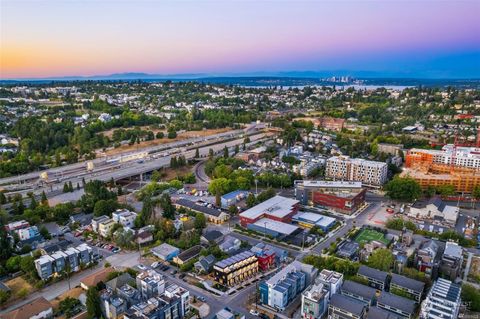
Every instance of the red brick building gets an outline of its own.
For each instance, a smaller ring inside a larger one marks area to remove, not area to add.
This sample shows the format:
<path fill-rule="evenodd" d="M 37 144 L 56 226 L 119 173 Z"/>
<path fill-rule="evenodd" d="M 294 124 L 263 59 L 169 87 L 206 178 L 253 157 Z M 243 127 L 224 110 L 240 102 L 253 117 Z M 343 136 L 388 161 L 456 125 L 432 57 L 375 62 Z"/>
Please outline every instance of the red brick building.
<path fill-rule="evenodd" d="M 250 224 L 254 223 L 262 218 L 266 218 L 281 222 L 287 223 L 291 223 L 293 216 L 298 212 L 299 206 L 299 201 L 297 200 L 284 197 L 280 196 L 275 196 L 247 210 L 240 214 L 240 221 L 242 226 L 246 227 Z"/>
<path fill-rule="evenodd" d="M 362 188 L 361 182 L 326 181 L 295 181 L 295 198 L 305 205 L 317 205 L 327 207 L 343 213 L 350 214 L 354 212 L 365 203 L 365 199 L 366 189 Z"/>
<path fill-rule="evenodd" d="M 263 254 L 257 254 L 258 264 L 258 266 L 261 271 L 265 271 L 269 269 L 275 265 L 275 254 L 273 251 L 267 250 L 263 252 L 261 253 Z"/>

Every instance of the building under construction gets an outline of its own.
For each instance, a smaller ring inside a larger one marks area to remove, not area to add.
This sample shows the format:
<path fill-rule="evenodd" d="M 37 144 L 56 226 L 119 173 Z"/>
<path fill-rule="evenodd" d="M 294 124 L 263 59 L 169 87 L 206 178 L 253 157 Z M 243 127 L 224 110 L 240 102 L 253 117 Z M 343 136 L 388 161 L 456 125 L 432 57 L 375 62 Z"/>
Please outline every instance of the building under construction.
<path fill-rule="evenodd" d="M 480 148 L 477 142 L 477 147 L 459 146 L 455 143 L 446 145 L 440 150 L 411 149 L 407 152 L 405 160 L 406 169 L 402 172 L 402 176 L 408 176 L 418 181 L 422 188 L 432 186 L 453 185 L 457 192 L 471 193 L 475 186 L 480 186 Z"/>

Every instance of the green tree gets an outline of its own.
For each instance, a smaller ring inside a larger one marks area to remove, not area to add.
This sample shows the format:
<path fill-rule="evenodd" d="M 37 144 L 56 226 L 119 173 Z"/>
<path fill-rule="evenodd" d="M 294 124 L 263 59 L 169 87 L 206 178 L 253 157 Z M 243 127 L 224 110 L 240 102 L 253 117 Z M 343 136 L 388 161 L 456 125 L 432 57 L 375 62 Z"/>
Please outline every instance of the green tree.
<path fill-rule="evenodd" d="M 368 259 L 368 264 L 370 267 L 378 269 L 384 271 L 389 271 L 393 263 L 394 259 L 394 257 L 392 253 L 389 249 L 377 249 L 372 253 Z"/>
<path fill-rule="evenodd" d="M 89 319 L 100 318 L 101 318 L 102 314 L 100 304 L 101 301 L 99 295 L 98 291 L 96 287 L 91 287 L 87 290 L 86 299 L 87 315 Z"/>
<path fill-rule="evenodd" d="M 171 200 L 171 198 L 169 194 L 162 194 L 162 196 L 160 198 L 160 207 L 162 208 L 163 212 L 163 217 L 168 219 L 172 219 L 172 221 L 175 217 L 175 208 L 172 203 Z"/>
<path fill-rule="evenodd" d="M 224 158 L 228 158 L 229 156 L 229 151 L 227 146 L 225 146 L 223 150 L 223 156 Z"/>
<path fill-rule="evenodd" d="M 469 284 L 463 284 L 462 286 L 462 290 L 461 297 L 463 301 L 468 303 L 468 309 L 472 311 L 476 312 L 480 311 L 480 290 L 476 289 L 475 287 Z"/>
<path fill-rule="evenodd" d="M 251 208 L 252 207 L 256 205 L 256 199 L 254 194 L 253 193 L 249 193 L 248 197 L 247 195 L 246 203 L 247 207 Z"/>
<path fill-rule="evenodd" d="M 232 216 L 236 216 L 234 215 L 238 214 L 238 209 L 236 205 L 230 205 L 228 208 L 229 214 Z"/>
<path fill-rule="evenodd" d="M 152 173 L 151 177 L 151 181 L 154 182 L 158 182 L 160 180 L 161 176 L 158 170 L 154 170 Z"/>
<path fill-rule="evenodd" d="M 385 187 L 386 195 L 393 199 L 410 202 L 421 197 L 422 191 L 420 186 L 417 181 L 409 177 L 400 177 L 396 176 L 394 179 L 387 183 Z"/>
<path fill-rule="evenodd" d="M 196 213 L 195 216 L 194 227 L 199 230 L 201 230 L 205 228 L 206 226 L 206 219 L 204 214 L 202 213 Z"/>

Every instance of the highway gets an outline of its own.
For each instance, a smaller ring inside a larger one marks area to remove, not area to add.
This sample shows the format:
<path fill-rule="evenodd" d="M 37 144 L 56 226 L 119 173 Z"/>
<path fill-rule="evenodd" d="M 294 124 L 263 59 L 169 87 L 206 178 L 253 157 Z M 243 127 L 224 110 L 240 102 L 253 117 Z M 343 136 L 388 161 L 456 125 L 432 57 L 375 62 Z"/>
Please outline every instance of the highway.
<path fill-rule="evenodd" d="M 88 170 L 85 163 L 78 163 L 48 170 L 42 172 L 30 173 L 19 176 L 0 179 L 0 186 L 11 195 L 17 193 L 25 195 L 29 192 L 39 195 L 44 191 L 48 195 L 62 192 L 64 183 L 71 183 L 74 187 L 78 184 L 82 186 L 82 181 L 98 180 L 107 181 L 112 179 L 119 180 L 144 174 L 170 165 L 171 156 L 183 156 L 187 159 L 194 159 L 197 147 L 201 157 L 207 157 L 210 149 L 219 154 L 225 146 L 231 149 L 244 143 L 244 136 L 243 129 L 200 138 L 194 138 L 182 141 L 170 143 L 138 150 L 138 151 L 119 154 L 113 158 L 101 158 L 93 160 L 93 169 Z M 247 134 L 251 141 L 248 146 L 268 138 L 266 133 L 250 130 Z M 48 173 L 48 179 L 44 182 L 40 177 L 40 173 Z"/>

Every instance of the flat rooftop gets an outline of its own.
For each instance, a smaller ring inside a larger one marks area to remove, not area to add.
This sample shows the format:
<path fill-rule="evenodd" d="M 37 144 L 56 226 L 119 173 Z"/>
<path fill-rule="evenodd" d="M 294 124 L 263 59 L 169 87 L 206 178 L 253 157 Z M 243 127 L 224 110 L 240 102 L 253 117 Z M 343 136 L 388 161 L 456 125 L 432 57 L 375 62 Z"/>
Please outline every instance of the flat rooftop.
<path fill-rule="evenodd" d="M 285 235 L 289 235 L 296 231 L 298 227 L 293 225 L 277 221 L 267 218 L 262 218 L 254 223 L 253 225 L 254 225 L 261 228 L 266 228 L 269 230 Z"/>
<path fill-rule="evenodd" d="M 305 180 L 303 181 L 296 181 L 295 185 L 312 188 L 317 188 L 321 187 L 326 188 L 357 188 L 361 189 L 362 187 L 362 183 L 360 182 L 350 181 L 352 182 L 346 181 L 319 181 L 309 180 Z"/>
<path fill-rule="evenodd" d="M 284 197 L 277 195 L 251 208 L 240 214 L 240 217 L 251 219 L 256 219 L 265 214 L 277 217 L 278 218 L 282 218 L 286 216 L 291 213 L 292 207 L 298 204 L 299 202 L 298 200 Z"/>

